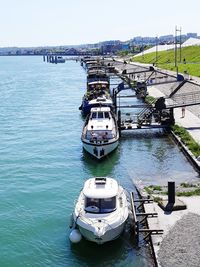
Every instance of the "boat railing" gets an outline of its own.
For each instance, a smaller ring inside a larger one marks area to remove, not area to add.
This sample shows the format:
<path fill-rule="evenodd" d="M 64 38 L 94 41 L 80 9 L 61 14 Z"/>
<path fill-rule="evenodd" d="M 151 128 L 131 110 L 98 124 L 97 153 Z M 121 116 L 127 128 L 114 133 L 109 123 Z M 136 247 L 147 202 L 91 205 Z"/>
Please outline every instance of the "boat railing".
<path fill-rule="evenodd" d="M 106 130 L 103 134 L 102 132 L 100 133 L 96 133 L 96 132 L 93 134 L 87 132 L 83 132 L 82 137 L 87 140 L 91 143 L 97 144 L 101 144 L 108 143 L 114 139 L 117 138 L 117 134 L 115 134 L 115 131 L 109 131 L 112 132 L 107 135 L 105 134 L 106 132 Z"/>
<path fill-rule="evenodd" d="M 98 77 L 90 78 L 88 76 L 87 80 L 87 84 L 94 82 L 108 82 L 109 84 L 109 79 L 106 77 L 100 77 L 96 76 Z"/>

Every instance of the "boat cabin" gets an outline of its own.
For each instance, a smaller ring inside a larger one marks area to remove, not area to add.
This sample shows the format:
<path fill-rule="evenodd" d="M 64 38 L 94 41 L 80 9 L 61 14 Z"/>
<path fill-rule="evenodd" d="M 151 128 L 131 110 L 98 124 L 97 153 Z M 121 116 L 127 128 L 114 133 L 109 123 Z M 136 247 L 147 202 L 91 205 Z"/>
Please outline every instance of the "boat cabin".
<path fill-rule="evenodd" d="M 107 141 L 110 139 L 114 138 L 116 134 L 115 127 L 112 117 L 110 109 L 110 107 L 95 107 L 97 108 L 92 108 L 91 111 L 89 118 L 87 130 L 86 135 L 86 139 L 93 141 Z"/>
<path fill-rule="evenodd" d="M 108 213 L 112 212 L 116 210 L 116 200 L 118 193 L 118 183 L 113 179 L 111 178 L 100 177 L 96 178 L 92 178 L 86 181 L 83 189 L 83 193 L 85 197 L 85 211 L 89 213 Z"/>

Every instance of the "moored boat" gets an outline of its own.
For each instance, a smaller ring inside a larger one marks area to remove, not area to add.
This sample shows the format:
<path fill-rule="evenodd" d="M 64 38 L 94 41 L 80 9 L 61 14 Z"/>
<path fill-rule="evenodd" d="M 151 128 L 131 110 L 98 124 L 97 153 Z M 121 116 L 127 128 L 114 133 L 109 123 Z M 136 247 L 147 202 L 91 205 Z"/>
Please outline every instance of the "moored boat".
<path fill-rule="evenodd" d="M 109 85 L 107 81 L 93 81 L 95 82 L 90 82 L 88 85 L 88 89 L 87 91 L 83 97 L 82 102 L 82 104 L 80 108 L 82 111 L 83 116 L 89 115 L 91 108 L 101 106 L 107 106 L 112 108 L 113 106 L 113 102 L 110 95 L 109 89 Z"/>
<path fill-rule="evenodd" d="M 89 68 L 87 74 L 87 90 L 83 97 L 81 106 L 79 108 L 82 112 L 83 116 L 84 116 L 88 115 L 92 107 L 96 107 L 101 105 L 105 106 L 109 106 L 112 107 L 112 100 L 110 94 L 110 85 L 109 76 L 107 75 L 105 67 L 102 66 L 98 64 L 95 64 L 95 65 Z"/>
<path fill-rule="evenodd" d="M 123 230 L 129 215 L 129 212 L 127 198 L 125 190 L 121 187 L 115 179 L 106 177 L 95 177 L 87 180 L 84 185 L 83 189 L 81 191 L 72 216 L 72 221 L 73 229 L 70 235 L 70 240 L 75 243 L 79 242 L 82 236 L 86 239 L 90 241 L 94 242 L 98 244 L 102 244 L 106 242 L 111 241 L 119 237 Z"/>
<path fill-rule="evenodd" d="M 57 56 L 56 61 L 56 63 L 65 63 L 65 58 L 64 58 L 61 56 Z"/>
<path fill-rule="evenodd" d="M 95 107 L 97 108 L 92 108 L 90 113 L 87 118 L 84 126 L 81 139 L 83 144 L 83 148 L 89 153 L 98 159 L 100 159 L 104 157 L 110 153 L 117 148 L 119 141 L 119 133 L 116 118 L 109 107 Z"/>

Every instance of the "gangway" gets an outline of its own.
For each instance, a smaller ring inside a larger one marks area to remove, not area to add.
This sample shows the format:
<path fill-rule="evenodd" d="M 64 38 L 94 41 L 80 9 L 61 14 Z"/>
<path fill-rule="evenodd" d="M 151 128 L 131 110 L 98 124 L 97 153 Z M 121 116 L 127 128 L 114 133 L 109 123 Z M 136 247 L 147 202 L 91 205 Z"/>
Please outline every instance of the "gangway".
<path fill-rule="evenodd" d="M 117 67 L 117 71 L 115 73 L 116 77 L 120 78 L 123 82 L 119 83 L 117 87 L 113 89 L 113 101 L 116 114 L 118 114 L 119 126 L 122 130 L 133 129 L 137 129 L 142 127 L 147 128 L 147 127 L 151 128 L 158 127 L 164 127 L 168 124 L 169 125 L 174 123 L 174 119 L 173 112 L 174 108 L 186 107 L 187 106 L 200 105 L 200 85 L 188 79 L 185 79 L 182 74 L 172 75 L 167 72 L 159 70 L 151 66 L 146 67 L 130 64 L 126 64 L 123 62 L 118 62 L 116 61 L 111 64 Z M 150 86 L 169 84 L 170 83 L 174 84 L 167 90 L 171 90 L 169 94 L 164 94 L 165 96 L 161 98 L 163 105 L 159 108 L 155 107 L 155 103 L 158 99 L 149 104 L 126 104 L 120 103 L 120 99 L 135 97 L 145 98 L 147 94 L 147 87 Z M 141 108 L 141 110 L 134 119 L 121 119 L 121 109 L 125 108 L 132 109 L 137 108 Z M 121 95 L 118 94 L 125 90 L 134 90 L 137 94 Z M 138 92 L 143 92 L 139 96 Z"/>

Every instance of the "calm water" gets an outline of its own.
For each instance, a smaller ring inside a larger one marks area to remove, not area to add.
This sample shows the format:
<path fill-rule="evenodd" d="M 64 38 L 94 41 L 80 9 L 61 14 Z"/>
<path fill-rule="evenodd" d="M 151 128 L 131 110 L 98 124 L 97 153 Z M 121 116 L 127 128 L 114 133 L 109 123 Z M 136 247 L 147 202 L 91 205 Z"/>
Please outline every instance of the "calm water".
<path fill-rule="evenodd" d="M 172 140 L 157 133 L 140 132 L 123 134 L 119 148 L 102 162 L 98 162 L 83 152 L 80 139 L 83 122 L 78 109 L 80 105 L 82 96 L 85 90 L 86 76 L 79 63 L 69 61 L 64 64 L 55 65 L 43 63 L 41 57 L 0 57 L 0 194 L 0 266 L 6 267 L 21 266 L 75 266 L 135 266 L 139 267 L 152 265 L 147 263 L 148 256 L 144 250 L 135 250 L 126 234 L 114 242 L 99 246 L 82 240 L 78 245 L 71 245 L 68 238 L 69 232 L 69 217 L 84 181 L 91 176 L 105 175 L 117 178 L 123 186 L 133 191 L 133 182 L 140 180 L 147 184 L 166 183 L 170 178 L 178 182 L 183 181 L 197 180 L 197 174 L 179 151 Z"/>

